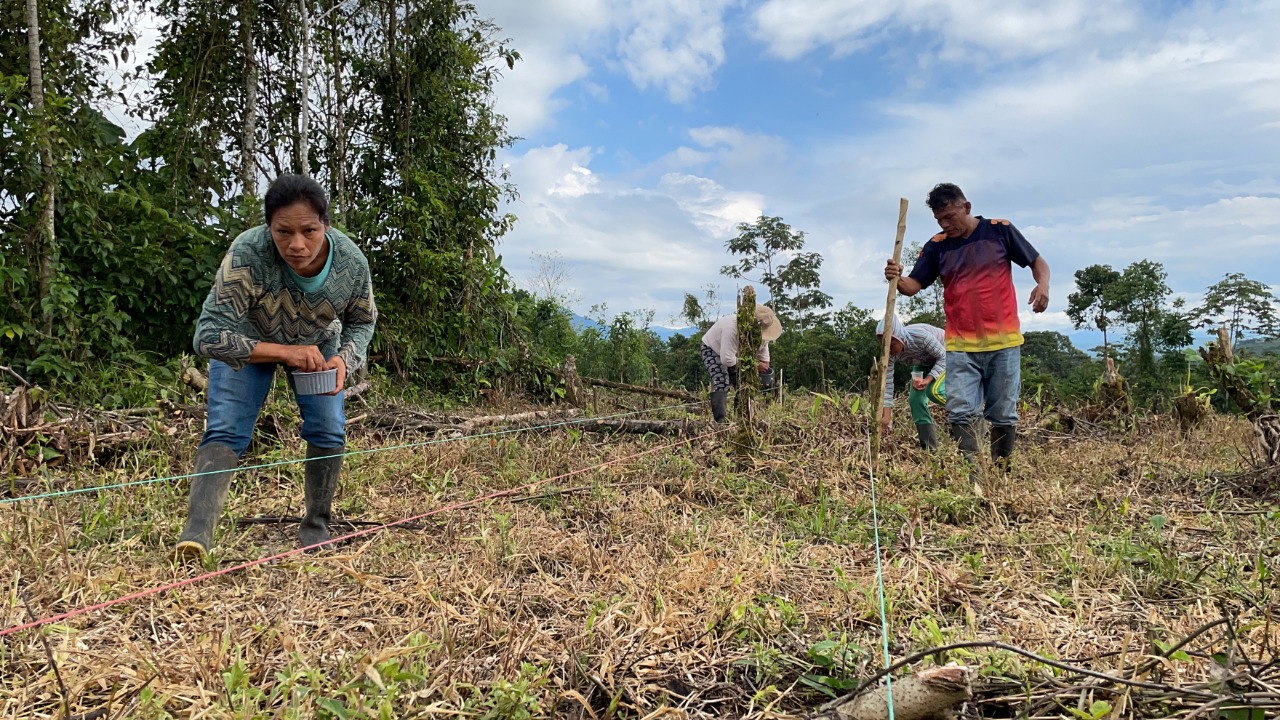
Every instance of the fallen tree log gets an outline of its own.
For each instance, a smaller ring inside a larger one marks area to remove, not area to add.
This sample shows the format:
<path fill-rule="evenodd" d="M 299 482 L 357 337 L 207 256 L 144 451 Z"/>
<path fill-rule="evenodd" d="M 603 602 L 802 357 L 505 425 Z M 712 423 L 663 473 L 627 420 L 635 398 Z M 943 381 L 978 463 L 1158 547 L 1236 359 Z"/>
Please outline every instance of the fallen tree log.
<path fill-rule="evenodd" d="M 583 377 L 582 381 L 588 384 L 627 392 L 657 396 L 696 402 L 704 399 L 686 391 L 672 390 L 664 388 L 634 385 L 601 379 L 587 377 Z"/>
<path fill-rule="evenodd" d="M 481 428 L 491 427 L 497 425 L 519 425 L 535 421 L 550 420 L 568 420 L 578 416 L 580 411 L 574 410 L 561 411 L 559 410 L 549 411 L 535 411 L 506 415 L 483 416 L 467 419 L 458 428 L 465 433 Z"/>
<path fill-rule="evenodd" d="M 628 419 L 601 420 L 585 421 L 581 423 L 573 423 L 572 427 L 588 432 L 601 433 L 621 433 L 690 435 L 703 429 L 706 425 L 706 420 L 650 420 Z"/>
<path fill-rule="evenodd" d="M 969 668 L 954 666 L 928 669 L 894 681 L 891 686 L 895 720 L 927 720 L 944 717 L 949 709 L 973 696 Z M 850 697 L 841 698 L 825 705 L 815 714 L 811 716 L 812 720 L 889 720 L 888 701 L 890 687 L 882 684 L 863 693 Z"/>

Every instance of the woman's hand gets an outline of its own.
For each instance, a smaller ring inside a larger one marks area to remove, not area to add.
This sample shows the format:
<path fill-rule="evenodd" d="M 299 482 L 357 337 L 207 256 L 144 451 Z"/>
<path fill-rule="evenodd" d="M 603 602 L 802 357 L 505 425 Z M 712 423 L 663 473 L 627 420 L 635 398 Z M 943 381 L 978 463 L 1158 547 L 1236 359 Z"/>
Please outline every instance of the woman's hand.
<path fill-rule="evenodd" d="M 328 363 L 317 346 L 305 345 L 290 345 L 266 342 L 258 342 L 254 347 L 249 358 L 250 362 L 257 363 L 282 362 L 296 370 L 306 372 L 316 372 L 324 370 L 328 367 Z"/>
<path fill-rule="evenodd" d="M 305 372 L 318 372 L 327 369 L 328 364 L 318 347 L 309 345 L 302 345 L 298 346 L 286 346 L 291 348 L 284 358 L 284 362 L 294 369 Z"/>
<path fill-rule="evenodd" d="M 335 355 L 326 362 L 326 369 L 333 368 L 337 370 L 336 375 L 336 383 L 334 392 L 326 393 L 326 395 L 335 395 L 344 389 L 345 379 L 347 372 L 345 362 L 341 356 Z"/>

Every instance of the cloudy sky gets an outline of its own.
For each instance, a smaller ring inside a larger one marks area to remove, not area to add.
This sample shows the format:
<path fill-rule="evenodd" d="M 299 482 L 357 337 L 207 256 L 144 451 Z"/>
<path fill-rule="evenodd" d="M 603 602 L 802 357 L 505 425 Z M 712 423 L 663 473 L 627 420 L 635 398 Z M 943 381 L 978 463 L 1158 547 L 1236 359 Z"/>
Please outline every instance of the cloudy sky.
<path fill-rule="evenodd" d="M 923 200 L 933 183 L 960 183 L 980 214 L 1011 219 L 1049 261 L 1053 274 L 1050 312 L 1023 320 L 1027 329 L 1069 329 L 1063 310 L 1075 270 L 1096 262 L 1120 267 L 1144 257 L 1165 263 L 1173 290 L 1193 295 L 1231 271 L 1280 287 L 1280 55 L 1272 35 L 1280 25 L 1280 3 L 1273 0 L 1054 0 L 482 0 L 478 6 L 498 23 L 524 58 L 501 82 L 496 103 L 521 141 L 502 156 L 521 192 L 510 208 L 520 220 L 500 249 L 511 272 L 525 282 L 535 274 L 534 252 L 559 252 L 582 310 L 606 302 L 611 312 L 652 308 L 663 325 L 677 315 L 683 294 L 714 283 L 731 306 L 735 282 L 717 274 L 736 224 L 763 214 L 781 216 L 824 256 L 823 287 L 841 304 L 883 307 L 881 268 L 891 250 L 899 196 L 910 199 L 907 240 L 924 241 L 937 230 Z M 1032 288 L 1029 270 L 1014 275 L 1021 296 Z"/>

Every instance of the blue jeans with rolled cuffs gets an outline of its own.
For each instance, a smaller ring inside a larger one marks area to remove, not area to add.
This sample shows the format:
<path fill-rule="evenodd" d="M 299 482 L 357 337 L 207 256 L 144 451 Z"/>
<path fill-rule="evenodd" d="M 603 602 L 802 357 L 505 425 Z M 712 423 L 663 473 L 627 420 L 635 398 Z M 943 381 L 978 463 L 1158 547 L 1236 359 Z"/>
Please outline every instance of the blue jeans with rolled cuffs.
<path fill-rule="evenodd" d="M 948 350 L 946 354 L 946 406 L 948 422 L 954 424 L 966 424 L 981 415 L 993 426 L 1015 426 L 1018 420 L 1017 405 L 1020 394 L 1020 346 L 987 352 L 962 352 Z"/>
<path fill-rule="evenodd" d="M 278 363 L 252 363 L 237 371 L 219 360 L 210 360 L 206 429 L 201 444 L 218 443 L 230 446 L 238 455 L 242 455 L 248 447 L 256 421 L 272 385 Z M 345 444 L 344 390 L 332 395 L 297 395 L 292 376 L 285 372 L 300 410 L 303 422 L 300 434 L 304 440 L 320 449 L 335 449 Z"/>

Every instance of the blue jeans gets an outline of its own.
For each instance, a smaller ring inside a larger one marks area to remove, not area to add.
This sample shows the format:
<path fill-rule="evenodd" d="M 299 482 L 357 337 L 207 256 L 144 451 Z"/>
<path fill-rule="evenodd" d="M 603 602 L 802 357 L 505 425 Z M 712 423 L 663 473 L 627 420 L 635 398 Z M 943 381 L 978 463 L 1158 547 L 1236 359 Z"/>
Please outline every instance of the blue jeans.
<path fill-rule="evenodd" d="M 206 428 L 201 444 L 218 443 L 230 446 L 238 455 L 242 455 L 248 447 L 257 418 L 273 383 L 277 363 L 258 363 L 246 365 L 238 371 L 218 360 L 210 360 Z M 345 444 L 344 390 L 332 395 L 299 395 L 294 391 L 303 421 L 300 435 L 309 443 L 320 449 L 337 449 Z M 293 378 L 286 372 L 290 386 L 293 390 Z"/>
<path fill-rule="evenodd" d="M 995 351 L 981 352 L 962 352 L 948 350 L 946 356 L 946 386 L 948 423 L 967 424 L 981 414 L 991 426 L 1014 426 L 1017 422 L 1017 404 L 1020 393 L 1020 346 Z"/>

